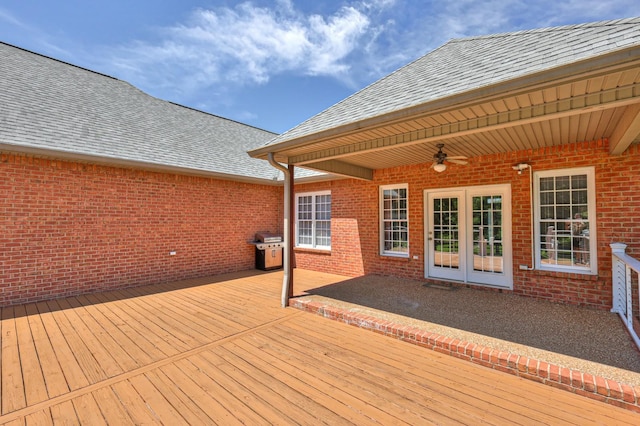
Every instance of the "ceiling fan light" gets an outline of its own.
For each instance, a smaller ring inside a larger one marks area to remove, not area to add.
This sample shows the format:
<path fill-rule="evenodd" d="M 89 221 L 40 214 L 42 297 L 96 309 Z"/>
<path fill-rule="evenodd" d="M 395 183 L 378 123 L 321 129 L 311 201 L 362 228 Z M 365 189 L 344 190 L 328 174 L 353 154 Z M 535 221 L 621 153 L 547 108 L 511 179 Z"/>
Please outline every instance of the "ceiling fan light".
<path fill-rule="evenodd" d="M 434 170 L 439 173 L 440 173 L 446 170 L 447 166 L 445 164 L 441 163 L 434 165 Z"/>

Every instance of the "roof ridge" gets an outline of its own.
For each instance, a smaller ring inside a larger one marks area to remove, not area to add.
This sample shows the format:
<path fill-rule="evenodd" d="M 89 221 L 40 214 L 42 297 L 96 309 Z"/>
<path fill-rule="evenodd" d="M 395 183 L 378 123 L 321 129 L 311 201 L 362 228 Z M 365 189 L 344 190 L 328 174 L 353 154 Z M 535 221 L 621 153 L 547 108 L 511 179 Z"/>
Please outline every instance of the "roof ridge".
<path fill-rule="evenodd" d="M 577 24 L 572 24 L 539 28 L 521 30 L 515 31 L 473 36 L 464 37 L 451 39 L 445 44 L 478 40 L 496 38 L 500 38 L 516 36 L 527 34 L 546 33 L 553 32 L 574 30 L 580 28 L 592 28 L 627 24 L 631 25 L 640 23 L 640 17 L 633 17 L 629 18 L 624 18 L 613 20 L 605 20 L 593 22 Z"/>
<path fill-rule="evenodd" d="M 150 96 L 162 102 L 166 102 L 175 106 L 187 109 L 196 112 L 208 115 L 223 120 L 249 127 L 272 134 L 276 136 L 278 135 L 278 133 L 245 123 L 209 112 L 205 111 L 192 107 L 180 104 L 172 101 L 166 100 L 150 95 L 134 86 L 133 87 L 139 90 L 146 95 Z"/>
<path fill-rule="evenodd" d="M 1 41 L 0 40 L 0 44 L 14 48 L 46 59 L 76 68 L 85 71 L 115 80 L 122 81 L 117 78 L 97 71 L 74 64 L 69 62 L 64 61 L 30 50 Z"/>

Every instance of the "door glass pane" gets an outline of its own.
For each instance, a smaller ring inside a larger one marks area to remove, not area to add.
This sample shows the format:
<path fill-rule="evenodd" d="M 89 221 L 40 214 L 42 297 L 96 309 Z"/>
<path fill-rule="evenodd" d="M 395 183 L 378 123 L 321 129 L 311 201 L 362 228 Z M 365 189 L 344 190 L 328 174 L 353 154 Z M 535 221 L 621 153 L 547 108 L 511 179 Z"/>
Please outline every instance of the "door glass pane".
<path fill-rule="evenodd" d="M 457 198 L 442 198 L 433 200 L 433 211 L 434 235 L 433 239 L 434 245 L 434 265 L 438 267 L 453 269 L 459 269 L 459 219 L 458 202 Z"/>
<path fill-rule="evenodd" d="M 496 273 L 502 273 L 504 269 L 503 258 L 502 223 L 502 195 L 486 195 L 484 196 L 474 196 L 472 199 L 473 210 L 472 214 L 473 228 L 473 270 L 478 271 Z"/>

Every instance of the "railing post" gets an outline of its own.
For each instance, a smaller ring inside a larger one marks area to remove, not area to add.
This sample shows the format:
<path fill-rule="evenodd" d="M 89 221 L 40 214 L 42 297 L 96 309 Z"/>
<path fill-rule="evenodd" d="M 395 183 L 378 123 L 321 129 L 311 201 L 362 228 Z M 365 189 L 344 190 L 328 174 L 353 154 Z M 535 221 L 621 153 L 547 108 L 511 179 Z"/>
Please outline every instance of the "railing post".
<path fill-rule="evenodd" d="M 626 278 L 626 268 L 624 263 L 619 260 L 618 255 L 621 254 L 625 254 L 625 252 L 627 245 L 623 243 L 612 243 L 610 245 L 612 252 L 612 307 L 611 312 L 617 313 L 626 318 L 628 300 L 626 296 L 627 291 Z"/>

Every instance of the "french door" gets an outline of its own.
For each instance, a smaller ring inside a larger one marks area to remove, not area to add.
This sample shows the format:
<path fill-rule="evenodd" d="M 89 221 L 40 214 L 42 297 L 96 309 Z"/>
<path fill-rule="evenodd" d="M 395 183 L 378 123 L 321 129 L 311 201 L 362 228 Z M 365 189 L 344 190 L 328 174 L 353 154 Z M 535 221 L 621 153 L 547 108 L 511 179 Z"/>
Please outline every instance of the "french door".
<path fill-rule="evenodd" d="M 511 217 L 510 185 L 493 185 L 489 186 L 424 191 L 425 213 L 426 277 L 489 285 L 499 287 L 512 288 Z"/>

